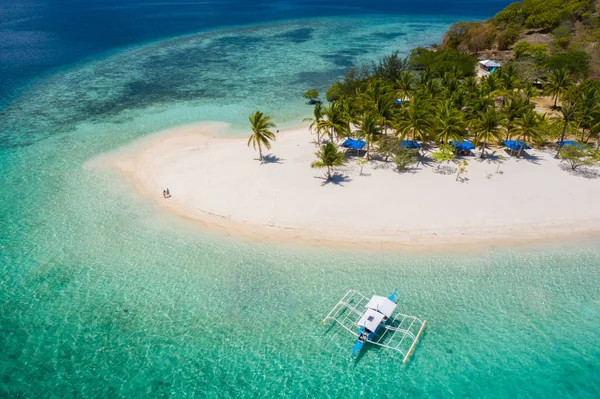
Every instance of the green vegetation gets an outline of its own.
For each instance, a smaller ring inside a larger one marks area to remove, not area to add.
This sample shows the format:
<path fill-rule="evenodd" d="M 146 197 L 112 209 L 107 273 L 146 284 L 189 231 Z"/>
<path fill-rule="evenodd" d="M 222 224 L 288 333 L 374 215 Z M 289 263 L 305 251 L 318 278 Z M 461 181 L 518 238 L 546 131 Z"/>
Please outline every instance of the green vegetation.
<path fill-rule="evenodd" d="M 394 162 L 398 171 L 406 170 L 409 165 L 415 164 L 418 160 L 418 151 L 415 149 L 409 149 L 401 148 L 395 152 L 394 157 Z"/>
<path fill-rule="evenodd" d="M 308 99 L 310 104 L 314 104 L 318 102 L 319 93 L 317 89 L 315 88 L 313 88 L 308 90 L 303 94 L 303 98 Z"/>
<path fill-rule="evenodd" d="M 262 148 L 263 146 L 267 149 L 271 149 L 271 145 L 270 141 L 275 141 L 275 134 L 269 129 L 276 128 L 275 124 L 271 121 L 271 117 L 259 111 L 257 111 L 249 116 L 250 125 L 251 125 L 252 134 L 249 138 L 247 145 L 252 145 L 254 149 L 258 148 L 259 154 L 259 159 L 262 164 L 263 160 Z"/>
<path fill-rule="evenodd" d="M 544 71 L 565 69 L 574 77 L 581 79 L 589 74 L 600 75 L 600 65 L 591 61 L 600 59 L 600 28 L 599 7 L 595 7 L 595 0 L 524 0 L 519 2 L 512 3 L 489 20 L 482 22 L 460 22 L 452 25 L 445 35 L 442 45 L 443 50 L 457 50 L 464 54 L 478 55 L 482 51 L 510 51 L 502 57 L 505 61 L 509 58 L 519 59 L 525 57 L 531 57 L 537 67 Z"/>
<path fill-rule="evenodd" d="M 439 164 L 438 167 L 445 162 L 449 162 L 454 160 L 456 158 L 456 154 L 454 149 L 451 145 L 447 144 L 441 144 L 438 149 L 431 154 L 432 158 Z"/>
<path fill-rule="evenodd" d="M 327 168 L 326 176 L 327 180 L 331 180 L 332 176 L 332 169 L 337 166 L 343 166 L 347 161 L 347 160 L 342 152 L 337 150 L 336 146 L 332 142 L 328 142 L 320 148 L 315 154 L 318 160 L 313 162 L 311 165 L 312 168 Z"/>
<path fill-rule="evenodd" d="M 504 140 L 515 139 L 529 144 L 540 145 L 559 139 L 563 141 L 568 134 L 580 134 L 581 141 L 587 141 L 600 135 L 600 107 L 597 100 L 600 96 L 600 83 L 587 79 L 578 82 L 566 69 L 556 69 L 547 74 L 544 90 L 553 100 L 555 108 L 562 114 L 563 118 L 548 118 L 537 113 L 531 100 L 541 94 L 531 80 L 521 78 L 523 72 L 517 63 L 509 63 L 494 73 L 477 80 L 461 67 L 466 58 L 450 56 L 446 54 L 460 54 L 455 50 L 428 50 L 420 48 L 413 51 L 409 60 L 401 60 L 396 52 L 373 65 L 349 69 L 343 78 L 333 83 L 328 91 L 331 102 L 328 106 L 315 105 L 314 118 L 310 118 L 311 128 L 321 135 L 328 134 L 330 143 L 350 137 L 365 140 L 367 159 L 376 156 L 386 162 L 392 158 L 400 171 L 416 161 L 417 151 L 408 152 L 399 145 L 404 140 L 442 145 L 432 156 L 440 162 L 452 160 L 455 154 L 446 147 L 449 142 L 470 139 L 481 148 L 480 157 L 485 158 L 487 146 Z M 524 53 L 535 54 L 536 46 L 526 46 Z M 470 65 L 474 66 L 474 58 L 468 55 Z M 516 156 L 523 155 L 521 149 Z"/>
<path fill-rule="evenodd" d="M 453 148 L 447 144 L 451 141 L 472 140 L 480 149 L 480 157 L 485 158 L 488 146 L 512 139 L 540 146 L 575 135 L 582 142 L 600 138 L 600 81 L 588 78 L 589 73 L 600 73 L 600 55 L 600 20 L 591 0 L 526 0 L 511 4 L 490 20 L 482 22 L 461 22 L 451 26 L 440 45 L 432 48 L 415 48 L 407 59 L 394 52 L 375 63 L 350 68 L 326 90 L 327 105 L 316 104 L 310 129 L 317 132 L 319 142 L 322 135 L 328 134 L 330 143 L 350 137 L 366 140 L 366 160 L 376 157 L 386 162 L 393 159 L 399 171 L 418 161 L 418 150 L 403 148 L 400 143 L 404 140 L 438 145 L 432 156 L 438 162 L 458 162 Z M 489 51 L 502 54 L 502 67 L 480 77 L 475 76 L 478 58 L 491 57 Z M 543 94 L 550 96 L 556 114 L 548 116 L 537 113 L 532 100 Z M 457 176 L 467 171 L 465 164 Z M 562 148 L 558 148 L 556 158 L 560 157 Z M 325 156 L 323 147 L 317 156 Z M 522 147 L 516 156 L 522 156 Z"/>
<path fill-rule="evenodd" d="M 564 146 L 560 155 L 561 160 L 566 162 L 573 171 L 582 166 L 591 166 L 599 162 L 600 158 L 598 150 L 591 150 L 586 148 L 582 148 L 572 145 Z"/>

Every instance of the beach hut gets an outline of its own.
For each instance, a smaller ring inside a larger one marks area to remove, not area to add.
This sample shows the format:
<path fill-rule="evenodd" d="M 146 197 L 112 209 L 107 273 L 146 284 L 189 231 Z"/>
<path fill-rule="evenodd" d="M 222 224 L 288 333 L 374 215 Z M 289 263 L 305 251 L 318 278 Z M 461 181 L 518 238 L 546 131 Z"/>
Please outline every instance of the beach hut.
<path fill-rule="evenodd" d="M 402 148 L 411 149 L 418 149 L 420 148 L 420 144 L 418 142 L 411 140 L 402 140 L 400 144 L 401 149 Z"/>
<path fill-rule="evenodd" d="M 498 62 L 493 60 L 489 60 L 485 59 L 487 60 L 482 60 L 478 62 L 480 68 L 490 73 L 493 73 L 496 69 L 501 67 L 501 64 Z"/>
<path fill-rule="evenodd" d="M 341 145 L 342 147 L 355 152 L 356 156 L 365 146 L 366 142 L 362 140 L 350 139 L 346 139 Z"/>
<path fill-rule="evenodd" d="M 476 148 L 475 147 L 471 142 L 467 140 L 463 140 L 462 142 L 454 141 L 449 141 L 450 145 L 455 148 L 457 154 L 462 155 L 468 155 L 472 152 L 470 151 Z"/>

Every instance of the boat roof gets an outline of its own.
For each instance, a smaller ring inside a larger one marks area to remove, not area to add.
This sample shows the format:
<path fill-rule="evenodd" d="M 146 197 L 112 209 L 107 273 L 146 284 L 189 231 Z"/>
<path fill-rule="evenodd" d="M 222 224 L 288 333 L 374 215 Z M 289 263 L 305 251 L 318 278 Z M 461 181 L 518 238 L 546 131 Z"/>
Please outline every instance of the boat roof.
<path fill-rule="evenodd" d="M 378 325 L 382 322 L 384 315 L 381 313 L 371 309 L 367 309 L 360 319 L 357 323 L 359 326 L 363 326 L 370 331 L 373 332 L 376 330 Z"/>
<path fill-rule="evenodd" d="M 378 311 L 384 315 L 389 318 L 395 309 L 397 305 L 387 297 L 379 296 L 374 295 L 369 301 L 366 306 L 366 308 Z"/>

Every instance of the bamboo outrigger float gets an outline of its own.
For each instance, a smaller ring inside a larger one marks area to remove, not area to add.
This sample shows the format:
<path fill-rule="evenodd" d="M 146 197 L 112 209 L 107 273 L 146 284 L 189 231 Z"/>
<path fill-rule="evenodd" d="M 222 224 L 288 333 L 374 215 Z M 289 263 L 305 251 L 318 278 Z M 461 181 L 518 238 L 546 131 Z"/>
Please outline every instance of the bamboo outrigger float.
<path fill-rule="evenodd" d="M 361 350 L 365 342 L 370 343 L 398 351 L 403 357 L 403 363 L 406 363 L 413 351 L 426 325 L 426 321 L 409 315 L 394 313 L 397 305 L 394 301 L 398 290 L 395 290 L 389 297 L 373 296 L 369 299 L 356 291 L 350 289 L 322 321 L 321 325 L 328 320 L 333 320 L 355 336 L 357 340 L 352 350 L 352 355 Z"/>

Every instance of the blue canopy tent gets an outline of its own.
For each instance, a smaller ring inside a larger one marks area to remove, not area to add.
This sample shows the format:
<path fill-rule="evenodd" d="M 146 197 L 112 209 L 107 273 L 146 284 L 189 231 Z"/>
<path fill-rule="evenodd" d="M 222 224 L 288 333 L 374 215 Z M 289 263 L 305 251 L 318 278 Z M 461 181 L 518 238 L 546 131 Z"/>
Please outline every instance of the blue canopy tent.
<path fill-rule="evenodd" d="M 366 144 L 366 142 L 361 140 L 350 139 L 346 139 L 342 144 L 341 146 L 348 149 L 358 150 L 362 150 Z"/>
<path fill-rule="evenodd" d="M 401 148 L 414 149 L 418 149 L 420 148 L 420 144 L 418 142 L 411 140 L 402 140 L 400 146 Z"/>
<path fill-rule="evenodd" d="M 569 141 L 558 141 L 555 143 L 559 146 L 563 146 L 562 147 L 571 145 L 579 149 L 583 149 L 586 147 L 572 140 L 568 140 Z"/>
<path fill-rule="evenodd" d="M 513 140 L 506 140 L 508 141 L 503 141 L 504 146 L 513 151 L 515 150 L 517 151 L 521 149 L 531 149 L 531 147 L 526 144 L 525 144 L 518 140 L 517 141 Z"/>
<path fill-rule="evenodd" d="M 463 140 L 462 142 L 452 141 L 448 143 L 453 147 L 454 147 L 457 152 L 468 152 L 471 150 L 475 149 L 475 147 L 471 142 L 467 140 Z"/>

